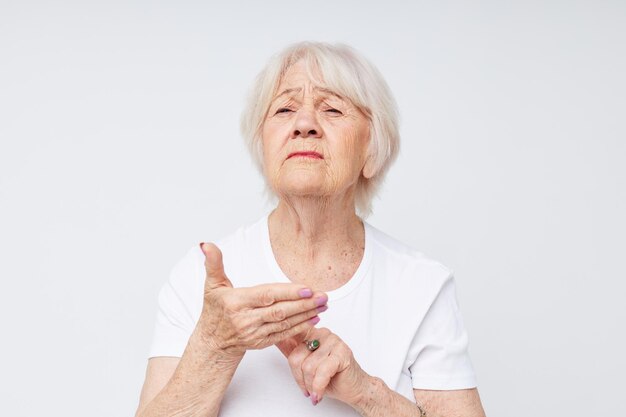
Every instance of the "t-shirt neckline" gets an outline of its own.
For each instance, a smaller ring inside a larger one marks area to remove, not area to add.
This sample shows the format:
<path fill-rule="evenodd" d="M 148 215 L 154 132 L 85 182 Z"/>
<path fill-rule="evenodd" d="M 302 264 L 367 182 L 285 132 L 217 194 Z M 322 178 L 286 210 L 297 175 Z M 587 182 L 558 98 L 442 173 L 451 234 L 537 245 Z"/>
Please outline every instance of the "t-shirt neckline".
<path fill-rule="evenodd" d="M 338 288 L 330 291 L 326 291 L 330 301 L 344 297 L 352 292 L 360 283 L 363 279 L 371 263 L 373 242 L 372 241 L 372 231 L 370 225 L 364 220 L 362 220 L 364 226 L 365 244 L 363 256 L 359 265 L 353 276 L 345 284 Z M 285 274 L 277 263 L 272 250 L 269 232 L 269 216 L 272 212 L 268 212 L 264 217 L 259 220 L 262 232 L 262 244 L 265 255 L 266 261 L 275 278 L 279 282 L 284 282 L 288 283 L 292 282 Z"/>

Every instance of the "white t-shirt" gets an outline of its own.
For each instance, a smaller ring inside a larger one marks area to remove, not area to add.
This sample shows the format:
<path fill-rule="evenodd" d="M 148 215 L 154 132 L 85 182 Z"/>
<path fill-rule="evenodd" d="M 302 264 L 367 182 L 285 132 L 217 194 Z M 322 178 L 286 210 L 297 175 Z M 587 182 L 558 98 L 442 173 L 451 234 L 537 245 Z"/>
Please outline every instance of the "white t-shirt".
<path fill-rule="evenodd" d="M 343 286 L 327 293 L 329 310 L 320 314 L 321 320 L 317 327 L 326 327 L 339 336 L 352 350 L 355 358 L 364 371 L 383 380 L 391 388 L 414 402 L 413 389 L 451 390 L 477 387 L 468 352 L 468 338 L 457 303 L 453 274 L 451 270 L 380 231 L 364 221 L 365 233 L 365 246 L 363 258 L 353 277 Z M 220 416 L 226 417 L 269 416 L 359 416 L 352 408 L 337 400 L 326 398 L 314 408 L 302 393 L 292 376 L 287 360 L 275 345 L 265 349 L 247 351 L 235 373 L 222 402 Z M 202 310 L 205 274 L 204 255 L 196 243 L 173 268 L 169 279 L 159 293 L 159 308 L 150 357 L 165 356 L 181 357 Z M 214 243 L 221 249 L 226 274 L 235 287 L 247 287 L 270 282 L 291 282 L 277 264 L 270 244 L 267 214 L 257 221 Z"/>

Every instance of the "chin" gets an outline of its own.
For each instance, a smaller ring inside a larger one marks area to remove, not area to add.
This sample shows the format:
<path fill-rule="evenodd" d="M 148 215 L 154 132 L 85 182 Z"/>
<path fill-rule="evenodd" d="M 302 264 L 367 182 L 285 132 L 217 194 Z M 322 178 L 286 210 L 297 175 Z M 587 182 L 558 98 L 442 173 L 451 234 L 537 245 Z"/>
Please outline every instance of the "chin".
<path fill-rule="evenodd" d="M 315 196 L 321 196 L 327 194 L 327 188 L 324 183 L 317 178 L 301 178 L 306 176 L 295 176 L 283 181 L 279 181 L 277 185 L 276 190 L 279 194 L 291 196 L 297 196 L 301 197 L 308 196 L 314 197 Z"/>
<path fill-rule="evenodd" d="M 278 188 L 279 194 L 290 196 L 305 197 L 307 196 L 312 197 L 321 196 L 325 194 L 323 188 L 310 185 L 300 185 L 296 186 L 282 186 Z"/>

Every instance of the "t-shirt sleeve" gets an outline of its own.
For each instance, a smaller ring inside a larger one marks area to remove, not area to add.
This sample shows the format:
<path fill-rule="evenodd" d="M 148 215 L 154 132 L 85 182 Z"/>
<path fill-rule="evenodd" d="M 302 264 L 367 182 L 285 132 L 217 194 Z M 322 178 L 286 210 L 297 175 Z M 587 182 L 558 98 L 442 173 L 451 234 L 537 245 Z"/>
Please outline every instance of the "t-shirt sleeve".
<path fill-rule="evenodd" d="M 199 246 L 190 249 L 184 256 L 170 271 L 169 278 L 162 287 L 158 296 L 158 308 L 152 342 L 149 352 L 149 357 L 166 356 L 181 357 L 185 349 L 196 324 L 202 302 L 203 274 L 198 256 L 201 252 Z"/>
<path fill-rule="evenodd" d="M 449 390 L 473 388 L 477 386 L 474 372 L 468 352 L 468 337 L 457 301 L 455 283 L 452 272 L 450 272 L 416 332 L 410 348 L 411 356 L 417 358 L 409 367 L 413 389 Z"/>

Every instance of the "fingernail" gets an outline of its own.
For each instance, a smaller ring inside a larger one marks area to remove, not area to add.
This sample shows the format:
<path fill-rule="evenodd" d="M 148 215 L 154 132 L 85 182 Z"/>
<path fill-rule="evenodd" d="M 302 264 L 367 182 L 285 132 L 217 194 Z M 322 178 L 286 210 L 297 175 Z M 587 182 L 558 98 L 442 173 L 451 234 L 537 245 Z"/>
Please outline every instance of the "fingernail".
<path fill-rule="evenodd" d="M 202 252 L 204 252 L 203 247 L 204 242 L 200 242 L 199 245 L 200 248 Z"/>
<path fill-rule="evenodd" d="M 311 395 L 311 399 L 312 403 L 314 406 L 317 405 L 318 401 L 317 396 L 318 395 L 314 393 L 312 394 Z"/>
<path fill-rule="evenodd" d="M 317 316 L 313 317 L 313 318 L 309 320 L 309 323 L 313 325 L 317 324 L 320 320 L 319 316 Z"/>
<path fill-rule="evenodd" d="M 328 308 L 328 304 L 327 306 L 326 304 L 316 308 L 317 311 L 321 313 L 322 312 L 326 311 Z"/>
<path fill-rule="evenodd" d="M 310 395 L 308 391 L 304 390 L 303 391 L 303 395 L 304 393 L 305 397 L 309 397 Z"/>
<path fill-rule="evenodd" d="M 321 306 L 327 303 L 328 299 L 329 298 L 325 295 L 317 297 L 316 298 L 316 304 L 319 306 Z"/>
<path fill-rule="evenodd" d="M 312 296 L 313 294 L 313 293 L 310 289 L 306 288 L 305 289 L 301 289 L 298 293 L 300 297 L 304 298 L 308 298 Z"/>

